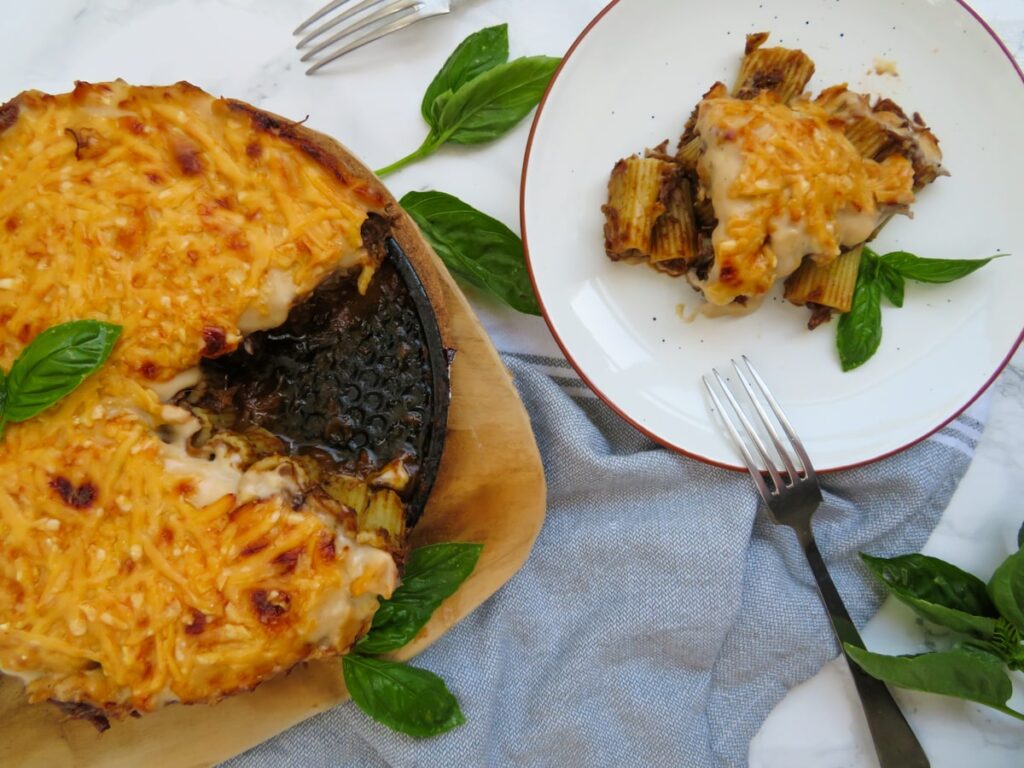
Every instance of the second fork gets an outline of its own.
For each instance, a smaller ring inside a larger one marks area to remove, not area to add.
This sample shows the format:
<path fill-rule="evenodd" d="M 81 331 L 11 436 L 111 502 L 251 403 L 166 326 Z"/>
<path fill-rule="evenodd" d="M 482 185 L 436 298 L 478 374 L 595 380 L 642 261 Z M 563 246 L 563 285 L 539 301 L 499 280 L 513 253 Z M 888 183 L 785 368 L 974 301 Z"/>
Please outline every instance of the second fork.
<path fill-rule="evenodd" d="M 703 383 L 729 434 L 741 455 L 773 522 L 792 528 L 804 552 L 836 638 L 845 657 L 859 695 L 881 768 L 927 768 L 930 764 L 924 750 L 885 684 L 867 674 L 846 654 L 845 644 L 864 648 L 863 642 L 828 571 L 814 538 L 810 519 L 822 500 L 820 485 L 807 453 L 789 421 L 761 377 L 744 355 L 743 366 L 732 360 L 733 368 L 742 390 L 741 394 L 750 404 L 761 429 L 757 429 L 742 407 L 737 396 L 716 369 L 711 372 L 731 408 L 731 416 L 708 377 L 703 377 Z M 772 445 L 770 450 L 758 432 L 766 433 Z M 761 461 L 756 460 L 747 445 L 752 444 Z"/>

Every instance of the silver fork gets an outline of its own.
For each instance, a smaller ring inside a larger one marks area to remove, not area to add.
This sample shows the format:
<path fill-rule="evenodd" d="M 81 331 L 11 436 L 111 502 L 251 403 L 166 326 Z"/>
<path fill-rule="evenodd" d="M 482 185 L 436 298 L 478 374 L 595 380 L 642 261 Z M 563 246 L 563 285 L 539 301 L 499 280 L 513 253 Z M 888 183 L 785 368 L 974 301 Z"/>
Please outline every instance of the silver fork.
<path fill-rule="evenodd" d="M 328 31 L 340 27 L 333 35 L 319 43 L 303 55 L 301 62 L 309 61 L 322 53 L 326 56 L 307 69 L 306 74 L 311 74 L 327 64 L 360 47 L 424 19 L 450 13 L 450 0 L 338 0 L 332 0 L 297 27 L 293 34 L 297 35 L 305 33 L 296 46 L 300 50 Z M 307 32 L 309 26 L 325 18 L 319 26 Z"/>
<path fill-rule="evenodd" d="M 744 355 L 742 360 L 749 376 L 736 361 L 732 361 L 736 376 L 763 429 L 768 436 L 783 467 L 779 466 L 725 379 L 713 368 L 712 374 L 732 409 L 732 416 L 727 412 L 707 375 L 701 379 L 729 434 L 741 454 L 774 523 L 789 526 L 796 534 L 815 578 L 820 596 L 829 616 L 834 633 L 842 650 L 844 642 L 862 648 L 864 644 L 829 574 L 813 537 L 811 517 L 822 501 L 820 485 L 812 465 L 795 431 L 761 377 Z M 846 656 L 847 662 L 860 698 L 881 768 L 928 768 L 929 762 L 919 742 L 885 684 L 867 674 Z M 765 402 L 786 434 L 791 451 L 787 451 L 781 435 L 765 409 Z M 741 428 L 762 461 L 756 461 L 741 433 Z M 799 460 L 800 470 L 796 467 L 793 452 Z"/>

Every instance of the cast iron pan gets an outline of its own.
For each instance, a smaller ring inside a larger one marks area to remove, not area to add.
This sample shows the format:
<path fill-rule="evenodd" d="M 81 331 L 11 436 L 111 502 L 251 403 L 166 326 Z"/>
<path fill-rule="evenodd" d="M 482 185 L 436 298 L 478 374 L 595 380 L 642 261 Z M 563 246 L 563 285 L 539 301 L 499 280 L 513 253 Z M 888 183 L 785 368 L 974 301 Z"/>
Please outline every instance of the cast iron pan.
<path fill-rule="evenodd" d="M 229 428 L 241 431 L 260 426 L 285 441 L 292 453 L 311 454 L 347 473 L 365 476 L 404 455 L 411 479 L 401 495 L 407 510 L 407 525 L 411 527 L 420 516 L 436 478 L 444 446 L 450 391 L 450 351 L 444 348 L 437 318 L 423 283 L 383 217 L 371 214 L 363 228 L 364 245 L 380 264 L 364 296 L 359 294 L 356 283 L 358 273 L 338 273 L 327 278 L 305 299 L 293 306 L 284 325 L 251 334 L 235 352 L 201 362 L 204 379 L 200 404 L 233 420 Z"/>

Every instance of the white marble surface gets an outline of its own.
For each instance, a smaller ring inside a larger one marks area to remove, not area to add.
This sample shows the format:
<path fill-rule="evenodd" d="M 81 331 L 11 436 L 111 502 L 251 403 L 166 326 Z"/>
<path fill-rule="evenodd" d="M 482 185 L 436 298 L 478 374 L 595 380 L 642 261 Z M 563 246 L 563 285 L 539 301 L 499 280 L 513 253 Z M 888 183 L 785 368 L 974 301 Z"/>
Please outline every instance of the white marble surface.
<path fill-rule="evenodd" d="M 135 83 L 159 83 L 187 79 L 212 92 L 241 98 L 280 114 L 300 118 L 308 114 L 310 126 L 338 137 L 376 168 L 414 149 L 425 134 L 418 110 L 421 91 L 456 43 L 471 31 L 506 20 L 510 25 L 512 55 L 561 54 L 605 2 L 600 0 L 455 0 L 456 12 L 360 50 L 316 77 L 305 77 L 292 46 L 291 29 L 325 0 L 44 0 L 18 3 L 3 1 L 4 58 L 0 73 L 0 102 L 28 87 L 57 92 L 68 90 L 75 79 L 98 81 L 120 77 Z M 1019 353 L 991 389 L 991 418 L 973 464 L 925 550 L 986 577 L 1009 551 L 1024 514 L 1020 496 L 1024 481 L 1024 353 Z M 813 679 L 793 690 L 772 714 L 750 746 L 750 764 L 759 768 L 857 768 L 877 765 L 847 672 L 836 660 Z M 935 766 L 1007 767 L 1024 763 L 1024 724 L 980 707 L 941 698 L 898 693 Z M 395 193 L 429 187 L 445 189 L 518 228 L 518 183 L 528 126 L 526 122 L 498 143 L 477 148 L 450 149 L 389 179 Z M 479 294 L 469 292 L 488 329 L 508 348 L 554 350 L 543 322 L 507 311 Z M 900 605 L 886 604 L 864 633 L 870 647 L 899 653 L 923 648 L 929 638 Z M 1024 58 L 1024 0 L 976 0 L 973 7 L 988 19 L 1019 59 Z M 1018 688 L 1015 704 L 1024 708 L 1024 691 Z"/>

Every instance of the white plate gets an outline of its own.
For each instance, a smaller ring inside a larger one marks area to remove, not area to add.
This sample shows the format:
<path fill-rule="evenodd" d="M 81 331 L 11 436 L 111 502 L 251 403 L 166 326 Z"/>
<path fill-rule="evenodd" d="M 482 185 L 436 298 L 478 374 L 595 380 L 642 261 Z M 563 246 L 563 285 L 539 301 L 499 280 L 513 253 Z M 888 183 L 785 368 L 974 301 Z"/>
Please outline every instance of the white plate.
<path fill-rule="evenodd" d="M 712 463 L 737 468 L 738 457 L 709 416 L 699 376 L 741 354 L 751 356 L 787 411 L 817 466 L 824 471 L 861 464 L 900 450 L 942 427 L 985 389 L 1019 344 L 1024 326 L 1024 210 L 1020 191 L 1024 176 L 1021 128 L 1024 123 L 1024 78 L 990 29 L 956 0 L 721 0 L 713 4 L 667 0 L 620 0 L 609 5 L 580 36 L 558 72 L 536 116 L 524 165 L 521 206 L 522 230 L 533 281 L 550 328 L 570 361 L 595 392 L 621 415 L 660 443 Z M 734 81 L 747 32 L 770 30 L 769 43 L 804 49 L 817 64 L 811 90 L 846 81 L 853 90 L 889 96 L 909 112 L 919 111 L 939 138 L 951 175 L 921 192 L 912 219 L 893 220 L 874 244 L 878 251 L 905 249 L 926 257 L 974 258 L 1002 252 L 1021 255 L 999 260 L 957 283 L 936 286 L 908 283 L 904 308 L 883 307 L 883 343 L 875 357 L 853 372 L 842 373 L 835 350 L 835 322 L 806 331 L 807 311 L 774 298 L 748 317 L 682 320 L 676 310 L 681 302 L 692 315 L 699 298 L 681 279 L 671 279 L 644 266 L 610 262 L 603 253 L 602 213 L 609 171 L 616 160 L 669 138 L 673 147 L 692 108 L 714 80 Z M 894 61 L 899 76 L 873 74 L 876 57 Z"/>

